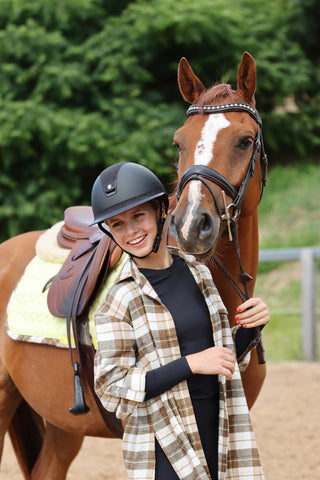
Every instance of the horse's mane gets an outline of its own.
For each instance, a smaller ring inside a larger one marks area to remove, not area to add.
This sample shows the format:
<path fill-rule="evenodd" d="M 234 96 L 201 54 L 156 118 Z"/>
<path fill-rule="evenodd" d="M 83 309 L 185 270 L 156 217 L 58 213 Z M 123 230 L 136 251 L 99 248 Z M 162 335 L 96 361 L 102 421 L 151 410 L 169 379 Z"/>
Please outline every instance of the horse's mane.
<path fill-rule="evenodd" d="M 229 84 L 221 83 L 217 83 L 207 90 L 202 93 L 197 102 L 200 106 L 211 104 L 215 104 L 228 97 L 232 97 L 235 92 Z"/>

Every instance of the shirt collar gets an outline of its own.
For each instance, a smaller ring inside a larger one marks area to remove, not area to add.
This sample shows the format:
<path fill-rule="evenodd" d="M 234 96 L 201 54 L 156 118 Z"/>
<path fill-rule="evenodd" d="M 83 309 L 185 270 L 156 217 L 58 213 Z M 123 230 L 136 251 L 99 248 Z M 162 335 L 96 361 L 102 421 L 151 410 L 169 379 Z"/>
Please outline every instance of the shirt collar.
<path fill-rule="evenodd" d="M 126 254 L 127 258 L 119 274 L 114 283 L 119 283 L 127 280 L 131 278 L 135 280 L 145 292 L 154 297 L 154 292 L 146 278 L 142 274 L 133 260 L 130 256 Z M 168 247 L 170 253 L 178 256 L 185 260 L 189 265 L 195 266 L 198 262 L 193 255 L 188 255 L 182 252 L 178 247 Z"/>

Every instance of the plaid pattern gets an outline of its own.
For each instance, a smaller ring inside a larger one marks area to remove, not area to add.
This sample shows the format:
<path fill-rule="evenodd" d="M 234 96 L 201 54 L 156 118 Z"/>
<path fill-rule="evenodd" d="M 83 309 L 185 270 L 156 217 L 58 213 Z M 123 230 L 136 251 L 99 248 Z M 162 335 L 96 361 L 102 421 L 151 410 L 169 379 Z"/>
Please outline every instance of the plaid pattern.
<path fill-rule="evenodd" d="M 181 357 L 173 319 L 145 277 L 141 274 L 132 260 L 128 259 L 95 316 L 98 345 L 95 360 L 95 390 L 106 410 L 116 412 L 117 417 L 126 421 L 123 442 L 123 454 L 129 478 L 133 480 L 153 480 L 155 473 L 155 436 L 168 457 L 179 478 L 185 480 L 210 479 L 199 435 L 186 380 L 160 396 L 144 401 L 146 372 Z M 238 367 L 231 381 L 220 375 L 219 474 L 219 480 L 264 480 Z M 176 249 L 170 250 L 184 258 L 203 294 L 209 309 L 213 327 L 215 345 L 225 346 L 234 349 L 232 337 L 225 308 L 213 283 L 209 270 L 203 265 L 195 261 L 194 257 L 184 255 Z"/>

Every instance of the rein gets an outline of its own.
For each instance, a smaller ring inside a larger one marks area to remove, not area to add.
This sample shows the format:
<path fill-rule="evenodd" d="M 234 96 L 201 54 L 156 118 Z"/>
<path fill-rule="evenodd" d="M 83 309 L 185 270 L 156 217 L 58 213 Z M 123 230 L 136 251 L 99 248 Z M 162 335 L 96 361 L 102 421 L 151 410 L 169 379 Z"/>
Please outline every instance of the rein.
<path fill-rule="evenodd" d="M 233 243 L 233 247 L 237 255 L 239 266 L 239 280 L 243 287 L 244 293 L 231 275 L 219 261 L 213 255 L 211 258 L 214 263 L 222 272 L 243 301 L 250 298 L 248 283 L 253 278 L 244 271 L 241 260 L 238 233 L 238 219 L 240 214 L 242 202 L 244 198 L 250 179 L 254 176 L 257 160 L 261 152 L 262 175 L 261 182 L 260 202 L 262 197 L 264 188 L 266 185 L 268 162 L 264 147 L 262 132 L 262 122 L 258 111 L 248 104 L 236 102 L 218 105 L 205 105 L 201 106 L 196 104 L 190 106 L 187 111 L 187 116 L 198 114 L 212 114 L 230 112 L 246 112 L 255 120 L 258 125 L 258 131 L 253 144 L 253 151 L 246 174 L 238 189 L 235 188 L 225 177 L 215 170 L 205 165 L 194 165 L 188 168 L 184 173 L 177 187 L 177 199 L 179 199 L 183 190 L 187 183 L 193 180 L 199 180 L 208 188 L 214 200 L 218 212 L 222 220 L 227 222 L 229 234 L 229 238 Z M 245 351 L 237 361 L 241 361 L 250 350 L 257 348 L 258 359 L 260 364 L 265 363 L 264 352 L 261 336 L 261 328 L 255 327 L 255 337 Z M 208 181 L 209 180 L 222 188 L 222 192 L 224 203 L 224 213 L 222 213 L 215 193 Z M 232 199 L 232 203 L 227 206 L 225 199 L 225 192 Z M 233 208 L 233 216 L 231 216 L 228 209 Z"/>

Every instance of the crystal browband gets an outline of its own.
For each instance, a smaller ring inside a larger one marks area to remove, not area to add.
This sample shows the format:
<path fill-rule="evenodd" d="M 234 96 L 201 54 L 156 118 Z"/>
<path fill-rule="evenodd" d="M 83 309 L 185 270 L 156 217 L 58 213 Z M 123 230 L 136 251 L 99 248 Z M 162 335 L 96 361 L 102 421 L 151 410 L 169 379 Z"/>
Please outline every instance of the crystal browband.
<path fill-rule="evenodd" d="M 210 114 L 227 112 L 236 111 L 244 111 L 248 113 L 256 120 L 259 125 L 262 125 L 262 121 L 259 114 L 257 110 L 248 104 L 236 102 L 232 103 L 223 104 L 215 105 L 202 105 L 194 104 L 189 107 L 186 112 L 188 116 L 201 113 L 206 114 Z"/>

